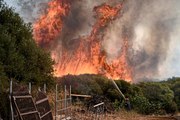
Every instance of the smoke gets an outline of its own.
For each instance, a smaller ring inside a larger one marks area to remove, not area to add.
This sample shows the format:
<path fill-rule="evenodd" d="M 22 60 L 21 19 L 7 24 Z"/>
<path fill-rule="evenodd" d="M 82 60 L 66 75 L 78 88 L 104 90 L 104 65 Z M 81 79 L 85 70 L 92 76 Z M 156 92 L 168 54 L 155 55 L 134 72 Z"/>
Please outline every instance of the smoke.
<path fill-rule="evenodd" d="M 117 58 L 120 54 L 123 46 L 123 39 L 127 37 L 129 45 L 128 54 L 128 64 L 133 67 L 133 72 L 134 80 L 138 81 L 143 78 L 160 78 L 160 79 L 177 75 L 180 75 L 180 65 L 179 61 L 180 57 L 180 21 L 180 0 L 171 0 L 167 1 L 163 0 L 125 0 L 122 11 L 119 13 L 119 17 L 108 26 L 105 31 L 102 43 L 102 48 L 107 54 L 107 60 L 110 61 Z M 64 18 L 64 23 L 63 30 L 60 37 L 57 42 L 62 45 L 69 50 L 74 48 L 72 47 L 74 46 L 78 47 L 79 39 L 77 38 L 89 35 L 96 20 L 95 21 L 93 10 L 94 7 L 105 3 L 112 5 L 115 5 L 123 0 L 74 0 L 69 13 L 68 17 Z M 45 12 L 45 8 L 47 8 L 47 2 L 51 0 L 17 0 L 19 1 L 5 0 L 9 5 L 14 7 L 16 11 L 20 14 L 26 22 L 34 23 L 38 19 L 41 14 Z M 53 46 L 54 49 L 61 49 L 60 44 L 55 47 Z"/>
<path fill-rule="evenodd" d="M 180 72 L 178 69 L 180 66 L 177 67 L 177 61 L 180 57 L 179 56 L 179 44 L 178 40 L 180 37 L 178 36 L 179 32 L 179 25 L 178 21 L 180 20 L 180 8 L 179 10 L 180 1 L 176 0 L 167 1 L 161 0 L 149 0 L 143 1 L 137 0 L 132 1 L 128 0 L 124 5 L 123 12 L 122 10 L 123 15 L 112 24 L 106 32 L 106 36 L 104 38 L 104 49 L 107 51 L 109 59 L 116 58 L 119 54 L 121 50 L 122 41 L 125 34 L 128 38 L 129 42 L 129 51 L 128 55 L 129 59 L 129 64 L 134 67 L 134 80 L 138 80 L 145 77 L 150 78 L 154 78 L 171 77 L 169 76 L 180 74 Z M 168 71 L 176 71 L 174 73 Z M 174 61 L 171 59 L 175 59 Z"/>
<path fill-rule="evenodd" d="M 73 44 L 78 44 L 78 43 L 77 39 L 83 36 L 85 36 L 89 35 L 92 30 L 94 23 L 95 25 L 96 20 L 94 16 L 94 14 L 93 10 L 95 6 L 98 6 L 104 3 L 107 3 L 111 5 L 114 5 L 119 2 L 123 0 L 118 0 L 111 2 L 113 1 L 107 0 L 74 0 L 71 4 L 71 8 L 69 14 L 65 19 L 63 30 L 61 37 L 59 40 L 63 40 L 62 41 L 63 46 L 66 46 L 67 49 L 72 50 L 73 47 L 70 45 L 79 46 Z"/>
<path fill-rule="evenodd" d="M 5 0 L 5 1 L 9 6 L 14 8 L 17 13 L 19 13 L 22 18 L 23 18 L 25 22 L 30 23 L 34 23 L 39 17 L 43 12 L 44 14 L 46 7 L 47 9 L 48 4 L 47 3 L 51 0 Z"/>
<path fill-rule="evenodd" d="M 89 2 L 91 1 L 83 0 L 79 0 L 77 1 L 73 1 L 72 5 L 71 3 L 71 8 L 68 15 L 65 19 L 65 20 L 62 33 L 61 38 L 59 38 L 59 41 L 61 41 L 64 47 L 69 50 L 74 50 L 73 48 L 78 46 L 80 41 L 78 40 L 80 36 L 85 36 L 89 34 L 90 34 L 92 27 L 93 23 L 94 25 L 95 20 L 93 16 L 93 12 L 92 11 L 94 6 Z M 95 2 L 94 5 L 96 5 Z"/>

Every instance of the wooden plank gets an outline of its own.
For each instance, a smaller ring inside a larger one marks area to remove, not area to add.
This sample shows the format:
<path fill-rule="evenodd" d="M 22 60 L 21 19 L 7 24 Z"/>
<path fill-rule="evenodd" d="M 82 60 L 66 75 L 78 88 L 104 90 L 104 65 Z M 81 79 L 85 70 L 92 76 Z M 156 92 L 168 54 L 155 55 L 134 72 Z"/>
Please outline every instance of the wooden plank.
<path fill-rule="evenodd" d="M 51 110 L 49 111 L 40 117 L 42 118 L 49 114 L 50 112 L 51 114 Z"/>
<path fill-rule="evenodd" d="M 19 114 L 22 116 L 35 113 L 38 113 L 38 111 L 32 111 L 28 112 Z"/>
<path fill-rule="evenodd" d="M 49 98 L 44 98 L 44 99 L 37 101 L 36 100 L 36 105 L 49 100 L 47 99 Z"/>
<path fill-rule="evenodd" d="M 100 106 L 104 104 L 104 102 L 102 102 L 93 106 L 94 108 Z"/>
<path fill-rule="evenodd" d="M 30 95 L 26 95 L 28 96 L 13 96 L 15 99 L 18 98 L 16 99 L 21 98 L 32 98 L 32 96 Z"/>
<path fill-rule="evenodd" d="M 71 94 L 71 96 L 78 97 L 82 97 L 89 98 L 93 97 L 91 95 L 87 95 L 75 94 Z"/>

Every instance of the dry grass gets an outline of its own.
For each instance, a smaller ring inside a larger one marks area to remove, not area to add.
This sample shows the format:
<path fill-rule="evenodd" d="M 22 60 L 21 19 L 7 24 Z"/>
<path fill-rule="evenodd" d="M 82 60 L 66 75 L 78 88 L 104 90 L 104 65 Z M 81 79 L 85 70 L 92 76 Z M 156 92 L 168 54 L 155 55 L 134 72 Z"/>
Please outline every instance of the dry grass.
<path fill-rule="evenodd" d="M 103 115 L 99 116 L 99 120 L 177 120 L 173 118 L 168 116 L 153 116 L 141 115 L 133 111 L 129 111 L 121 110 L 123 111 L 113 113 L 111 114 L 107 114 L 103 116 L 101 116 Z M 94 120 L 94 116 L 96 116 L 89 113 L 85 112 L 86 113 L 76 112 L 75 112 L 73 116 L 76 116 L 75 120 Z"/>

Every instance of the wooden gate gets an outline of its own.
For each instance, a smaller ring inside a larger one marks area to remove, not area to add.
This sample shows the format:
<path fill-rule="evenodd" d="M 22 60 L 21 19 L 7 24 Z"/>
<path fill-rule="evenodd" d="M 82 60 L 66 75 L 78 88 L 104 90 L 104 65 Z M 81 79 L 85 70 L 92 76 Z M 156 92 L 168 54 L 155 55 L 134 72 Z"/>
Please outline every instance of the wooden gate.
<path fill-rule="evenodd" d="M 14 105 L 15 105 L 15 111 L 16 111 L 18 115 L 21 120 L 41 120 L 39 114 L 39 112 L 38 112 L 36 107 L 34 103 L 31 95 L 26 95 L 24 96 L 12 96 Z"/>
<path fill-rule="evenodd" d="M 53 118 L 51 110 L 47 96 L 42 92 L 39 92 L 37 96 L 36 101 L 35 103 L 38 111 L 40 115 L 41 120 L 53 120 Z"/>
<path fill-rule="evenodd" d="M 11 81 L 10 84 L 10 95 L 9 95 L 11 111 L 11 120 L 53 120 L 53 118 L 51 110 L 48 99 L 45 93 L 47 92 L 45 90 L 46 86 L 45 84 L 44 91 L 44 92 L 39 91 L 36 96 L 37 96 L 35 102 L 34 101 L 31 94 L 31 84 L 29 84 L 29 93 L 28 91 L 23 85 L 23 87 L 16 84 L 16 86 L 14 88 L 16 88 L 14 92 L 12 88 L 13 88 L 12 80 Z"/>

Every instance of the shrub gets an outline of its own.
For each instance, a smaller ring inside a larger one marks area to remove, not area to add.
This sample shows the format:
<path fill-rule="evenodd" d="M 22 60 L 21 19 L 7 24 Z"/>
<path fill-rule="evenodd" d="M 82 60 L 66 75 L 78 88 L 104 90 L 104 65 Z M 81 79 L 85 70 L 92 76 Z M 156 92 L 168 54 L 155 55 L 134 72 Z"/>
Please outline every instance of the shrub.
<path fill-rule="evenodd" d="M 137 96 L 133 97 L 131 100 L 130 98 L 131 104 L 133 108 L 134 109 L 139 113 L 146 114 L 150 114 L 151 113 L 150 106 L 151 105 L 147 98 L 146 98 L 143 96 Z"/>

